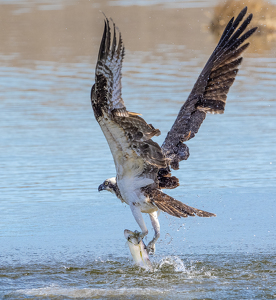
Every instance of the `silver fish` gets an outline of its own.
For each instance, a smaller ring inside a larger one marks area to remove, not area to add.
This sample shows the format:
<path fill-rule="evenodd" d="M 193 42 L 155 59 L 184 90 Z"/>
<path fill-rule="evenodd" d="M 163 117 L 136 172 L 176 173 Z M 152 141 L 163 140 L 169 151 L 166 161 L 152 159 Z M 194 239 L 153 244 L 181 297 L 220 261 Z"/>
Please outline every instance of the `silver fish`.
<path fill-rule="evenodd" d="M 124 235 L 127 240 L 128 245 L 135 264 L 146 270 L 153 271 L 153 268 L 149 258 L 148 253 L 146 249 L 146 247 L 142 239 L 141 239 L 139 243 L 138 240 L 137 235 L 133 232 L 127 229 L 124 231 Z"/>

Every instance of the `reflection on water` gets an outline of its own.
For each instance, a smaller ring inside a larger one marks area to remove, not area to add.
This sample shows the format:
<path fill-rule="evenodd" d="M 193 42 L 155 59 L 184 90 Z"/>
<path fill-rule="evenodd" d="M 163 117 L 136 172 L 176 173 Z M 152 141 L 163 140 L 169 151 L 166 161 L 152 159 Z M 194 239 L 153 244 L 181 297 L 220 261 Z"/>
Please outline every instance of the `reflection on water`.
<path fill-rule="evenodd" d="M 0 270 L 1 298 L 8 294 L 10 298 L 61 295 L 65 297 L 119 297 L 169 298 L 172 290 L 179 296 L 198 298 L 208 297 L 222 299 L 229 295 L 233 298 L 272 298 L 275 287 L 275 205 L 276 149 L 275 126 L 276 107 L 275 94 L 276 65 L 274 44 L 262 51 L 252 42 L 251 52 L 246 53 L 242 67 L 235 83 L 230 91 L 225 114 L 208 116 L 196 137 L 188 143 L 191 155 L 176 174 L 180 179 L 181 187 L 168 193 L 187 204 L 217 213 L 217 217 L 211 219 L 191 218 L 180 220 L 160 214 L 161 238 L 157 245 L 156 274 L 152 276 L 132 266 L 123 235 L 123 229 L 138 229 L 129 209 L 107 193 L 98 194 L 97 187 L 106 178 L 114 176 L 115 170 L 111 155 L 101 131 L 93 116 L 89 98 L 96 58 L 103 27 L 103 18 L 100 9 L 112 17 L 121 30 L 126 47 L 126 54 L 123 70 L 123 97 L 129 110 L 142 113 L 145 119 L 161 130 L 162 135 L 155 140 L 162 142 L 206 61 L 215 46 L 215 39 L 205 26 L 208 22 L 206 14 L 215 3 L 206 1 L 208 8 L 197 2 L 201 8 L 189 9 L 173 9 L 158 0 L 159 5 L 132 6 L 123 1 L 106 1 L 58 2 L 59 8 L 41 6 L 55 3 L 48 1 L 26 1 L 22 4 L 5 4 L 1 1 L 0 17 L 2 26 L 0 52 L 0 158 Z"/>

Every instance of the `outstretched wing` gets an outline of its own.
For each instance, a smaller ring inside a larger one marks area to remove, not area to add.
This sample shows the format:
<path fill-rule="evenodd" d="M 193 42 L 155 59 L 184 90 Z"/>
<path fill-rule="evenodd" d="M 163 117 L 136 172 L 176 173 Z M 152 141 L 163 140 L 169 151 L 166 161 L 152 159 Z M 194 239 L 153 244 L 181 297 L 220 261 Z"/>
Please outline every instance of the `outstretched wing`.
<path fill-rule="evenodd" d="M 127 111 L 122 98 L 121 91 L 122 87 L 121 80 L 121 75 L 122 63 L 124 55 L 124 48 L 120 32 L 117 43 L 117 30 L 113 22 L 113 39 L 111 43 L 111 32 L 108 18 L 105 21 L 105 26 L 99 52 L 95 75 L 95 83 L 92 88 L 91 93 L 91 101 L 95 116 L 106 138 L 112 153 L 116 167 L 117 175 L 129 179 L 136 177 L 135 184 L 141 187 L 156 182 L 158 169 L 166 167 L 166 160 L 159 145 L 151 140 L 152 137 L 160 134 L 159 130 L 154 128 L 151 124 L 147 124 L 145 120 L 134 113 Z"/>
<path fill-rule="evenodd" d="M 233 83 L 238 72 L 238 68 L 242 61 L 241 53 L 249 46 L 249 43 L 242 45 L 245 40 L 247 39 L 256 31 L 257 27 L 250 30 L 243 34 L 243 33 L 253 17 L 251 13 L 238 29 L 239 24 L 246 13 L 248 7 L 245 7 L 240 13 L 236 19 L 232 18 L 226 27 L 217 46 L 205 66 L 194 86 L 187 100 L 181 108 L 177 117 L 162 146 L 162 150 L 165 156 L 169 159 L 171 167 L 178 170 L 180 161 L 188 158 L 189 154 L 188 147 L 183 142 L 193 138 L 199 129 L 208 112 L 215 113 L 223 113 L 225 107 L 227 95 L 229 89 Z"/>

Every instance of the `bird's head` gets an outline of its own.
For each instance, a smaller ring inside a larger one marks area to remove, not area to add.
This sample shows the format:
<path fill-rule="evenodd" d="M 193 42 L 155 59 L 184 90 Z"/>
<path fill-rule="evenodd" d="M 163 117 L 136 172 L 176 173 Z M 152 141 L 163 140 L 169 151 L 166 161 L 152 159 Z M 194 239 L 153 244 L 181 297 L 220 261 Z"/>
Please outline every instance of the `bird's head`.
<path fill-rule="evenodd" d="M 106 190 L 112 193 L 116 194 L 115 191 L 117 186 L 116 182 L 116 178 L 114 177 L 107 179 L 100 185 L 99 184 L 98 190 L 99 192 L 103 190 Z"/>

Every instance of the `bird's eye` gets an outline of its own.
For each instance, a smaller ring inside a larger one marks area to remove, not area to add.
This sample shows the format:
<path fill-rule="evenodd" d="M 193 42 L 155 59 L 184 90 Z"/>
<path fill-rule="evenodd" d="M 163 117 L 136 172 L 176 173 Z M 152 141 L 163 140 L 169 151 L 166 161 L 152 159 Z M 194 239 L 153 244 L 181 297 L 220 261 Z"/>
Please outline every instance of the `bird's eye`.
<path fill-rule="evenodd" d="M 106 185 L 107 187 L 108 183 L 106 180 L 104 184 L 105 185 Z"/>

